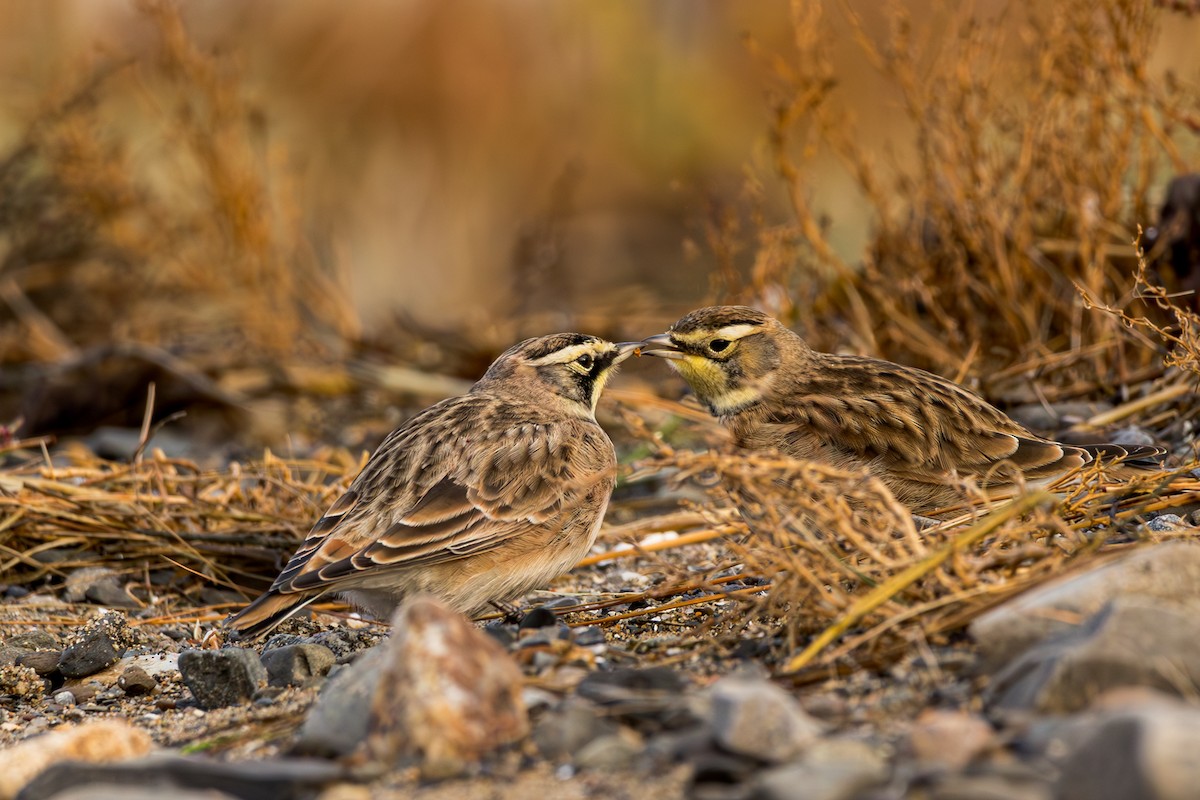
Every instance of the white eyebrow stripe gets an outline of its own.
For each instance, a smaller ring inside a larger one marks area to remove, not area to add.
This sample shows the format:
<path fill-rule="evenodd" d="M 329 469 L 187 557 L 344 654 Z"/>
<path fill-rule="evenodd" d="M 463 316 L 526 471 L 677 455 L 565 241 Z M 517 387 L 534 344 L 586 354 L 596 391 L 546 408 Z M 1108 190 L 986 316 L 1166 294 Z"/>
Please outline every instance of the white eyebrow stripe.
<path fill-rule="evenodd" d="M 718 337 L 730 340 L 736 340 L 751 334 L 762 331 L 762 326 L 747 324 L 726 325 L 715 332 Z"/>
<path fill-rule="evenodd" d="M 546 355 L 529 363 L 534 365 L 561 364 L 569 363 L 584 354 L 599 355 L 600 349 L 594 341 L 564 348 Z"/>

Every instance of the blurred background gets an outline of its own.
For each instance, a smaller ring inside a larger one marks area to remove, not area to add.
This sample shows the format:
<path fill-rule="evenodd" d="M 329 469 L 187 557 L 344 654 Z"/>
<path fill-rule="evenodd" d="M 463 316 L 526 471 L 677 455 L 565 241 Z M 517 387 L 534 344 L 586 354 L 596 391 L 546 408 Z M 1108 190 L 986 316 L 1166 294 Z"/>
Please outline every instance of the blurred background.
<path fill-rule="evenodd" d="M 155 383 L 154 418 L 188 408 L 191 433 L 271 444 L 316 425 L 333 402 L 377 408 L 376 391 L 424 404 L 476 377 L 497 352 L 523 336 L 564 329 L 640 339 L 701 303 L 738 300 L 766 307 L 823 346 L 899 359 L 973 383 L 999 402 L 1027 400 L 1035 378 L 1052 399 L 1109 394 L 1160 366 L 1166 347 L 1090 306 L 1101 303 L 1142 315 L 1135 287 L 1137 227 L 1157 227 L 1168 181 L 1196 168 L 1200 19 L 1191 3 L 1071 0 L 1049 4 L 761 0 L 546 1 L 408 0 L 401 2 L 41 0 L 0 5 L 0 418 L 12 437 L 138 425 Z"/>

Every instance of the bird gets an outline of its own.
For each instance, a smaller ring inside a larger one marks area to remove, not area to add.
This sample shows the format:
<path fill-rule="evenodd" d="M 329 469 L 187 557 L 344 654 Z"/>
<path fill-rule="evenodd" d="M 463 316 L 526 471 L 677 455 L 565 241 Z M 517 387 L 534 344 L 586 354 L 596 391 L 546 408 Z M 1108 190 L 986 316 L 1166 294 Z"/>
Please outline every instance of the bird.
<path fill-rule="evenodd" d="M 878 478 L 915 516 L 927 515 L 962 503 L 964 479 L 986 489 L 1011 489 L 1015 484 L 1045 485 L 1098 458 L 1120 459 L 1123 469 L 1157 469 L 1166 451 L 1159 447 L 1109 444 L 1066 445 L 1036 435 L 973 392 L 939 375 L 885 360 L 815 351 L 803 338 L 766 313 L 746 306 L 714 306 L 691 311 L 672 325 L 667 332 L 646 338 L 639 354 L 664 358 L 685 380 L 701 403 L 730 431 L 736 444 L 749 451 L 772 451 L 845 469 L 865 470 Z"/>
<path fill-rule="evenodd" d="M 596 405 L 607 380 L 641 343 L 616 344 L 590 335 L 561 333 L 524 340 L 502 353 L 466 394 L 443 400 L 419 413 L 385 439 L 342 495 L 325 512 L 266 592 L 224 622 L 234 639 L 257 639 L 316 599 L 332 593 L 383 619 L 409 595 L 428 592 L 465 615 L 476 615 L 518 597 L 573 567 L 593 545 L 615 484 L 617 465 L 613 443 L 595 419 Z"/>

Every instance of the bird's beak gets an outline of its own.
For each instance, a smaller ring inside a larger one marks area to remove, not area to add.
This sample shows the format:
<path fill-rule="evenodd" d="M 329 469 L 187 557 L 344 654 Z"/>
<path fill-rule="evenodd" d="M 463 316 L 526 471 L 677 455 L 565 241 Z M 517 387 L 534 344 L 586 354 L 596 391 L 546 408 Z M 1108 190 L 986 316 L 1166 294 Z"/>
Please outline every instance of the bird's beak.
<path fill-rule="evenodd" d="M 663 333 L 646 338 L 640 344 L 639 355 L 646 355 L 669 359 L 680 359 L 684 358 L 684 353 L 672 343 L 669 334 Z"/>
<path fill-rule="evenodd" d="M 622 362 L 633 355 L 639 355 L 641 350 L 644 346 L 642 342 L 623 342 L 621 343 L 616 343 L 617 353 L 611 362 L 614 366 Z"/>

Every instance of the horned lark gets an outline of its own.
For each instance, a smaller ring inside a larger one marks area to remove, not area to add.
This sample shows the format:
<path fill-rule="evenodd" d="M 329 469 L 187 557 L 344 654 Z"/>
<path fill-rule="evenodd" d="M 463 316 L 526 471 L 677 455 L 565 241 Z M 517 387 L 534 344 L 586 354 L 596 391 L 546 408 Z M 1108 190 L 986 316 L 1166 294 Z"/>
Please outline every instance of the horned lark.
<path fill-rule="evenodd" d="M 1165 451 L 1157 447 L 1111 445 L 1065 445 L 1038 437 L 975 394 L 938 375 L 883 360 L 816 352 L 799 336 L 765 313 L 744 306 L 702 308 L 685 315 L 665 333 L 645 339 L 642 353 L 664 358 L 686 379 L 700 401 L 730 429 L 738 445 L 751 450 L 771 450 L 844 468 L 867 468 L 917 515 L 961 502 L 962 478 L 984 487 L 1005 487 L 1019 481 L 1045 483 L 1099 457 L 1120 458 L 1126 467 L 1152 468 Z"/>
<path fill-rule="evenodd" d="M 335 592 L 383 619 L 409 593 L 429 592 L 466 615 L 480 613 L 491 603 L 511 600 L 574 566 L 592 546 L 615 483 L 616 461 L 612 442 L 594 419 L 595 406 L 607 379 L 638 344 L 617 345 L 588 335 L 565 333 L 526 340 L 501 355 L 467 394 L 435 404 L 389 435 L 347 490 L 314 526 L 309 535 L 267 592 L 226 622 L 242 637 L 260 636 L 319 596 Z"/>

